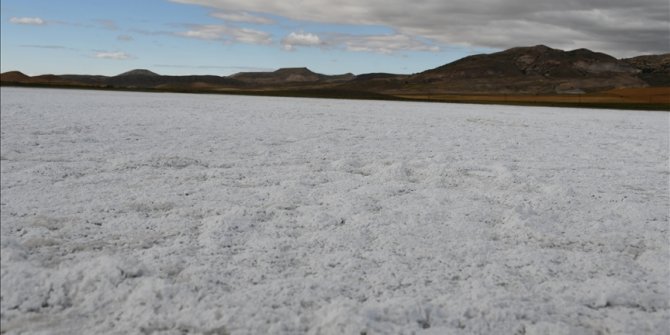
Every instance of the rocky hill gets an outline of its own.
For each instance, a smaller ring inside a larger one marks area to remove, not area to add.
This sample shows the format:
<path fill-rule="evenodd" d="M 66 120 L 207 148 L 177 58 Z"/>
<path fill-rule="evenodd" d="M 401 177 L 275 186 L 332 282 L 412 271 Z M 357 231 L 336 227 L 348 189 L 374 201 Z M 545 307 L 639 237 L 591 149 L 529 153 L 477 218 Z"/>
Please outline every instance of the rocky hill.
<path fill-rule="evenodd" d="M 564 51 L 540 45 L 532 47 L 518 47 L 495 53 L 470 56 L 442 66 L 412 76 L 406 79 L 406 84 L 395 91 L 414 91 L 418 90 L 434 93 L 457 93 L 530 94 L 574 94 L 601 91 L 617 88 L 636 87 L 644 87 L 649 85 L 638 77 L 640 70 L 626 62 L 618 60 L 608 55 L 584 49 Z"/>
<path fill-rule="evenodd" d="M 316 83 L 321 83 L 344 82 L 353 79 L 355 76 L 349 73 L 347 74 L 330 76 L 316 73 L 304 67 L 300 68 L 282 68 L 272 72 L 243 72 L 232 75 L 230 78 L 239 80 L 245 83 L 257 86 L 259 86 L 293 84 Z"/>
<path fill-rule="evenodd" d="M 0 82 L 5 83 L 14 83 L 35 84 L 58 85 L 68 85 L 73 83 L 66 79 L 59 76 L 53 75 L 43 75 L 35 76 L 31 77 L 21 72 L 17 71 L 11 71 L 0 74 Z"/>
<path fill-rule="evenodd" d="M 26 82 L 30 81 L 30 77 L 19 71 L 11 71 L 0 74 L 0 81 L 5 82 Z"/>
<path fill-rule="evenodd" d="M 153 77 L 157 77 L 161 75 L 146 69 L 133 69 L 135 70 L 127 71 L 116 76 L 119 77 L 129 77 L 138 76 Z"/>
<path fill-rule="evenodd" d="M 625 59 L 622 60 L 641 71 L 638 76 L 648 84 L 651 86 L 670 86 L 670 53 L 659 55 L 646 55 Z"/>
<path fill-rule="evenodd" d="M 383 73 L 328 75 L 313 72 L 307 68 L 283 68 L 270 72 L 241 72 L 228 77 L 200 75 L 184 76 L 164 76 L 145 69 L 136 69 L 114 76 L 72 75 L 47 75 L 31 77 L 17 71 L 3 73 L 0 79 L 3 85 L 73 86 L 80 87 L 198 91 L 243 91 L 265 92 L 276 90 L 335 90 L 348 93 L 336 95 L 355 95 L 359 93 L 394 95 L 450 95 L 469 94 L 526 95 L 549 94 L 569 95 L 608 91 L 612 89 L 656 87 L 670 87 L 670 54 L 642 56 L 620 60 L 605 54 L 584 49 L 565 51 L 540 45 L 531 47 L 518 47 L 495 53 L 470 56 L 442 66 L 412 75 Z"/>
<path fill-rule="evenodd" d="M 225 88 L 240 88 L 245 87 L 245 84 L 239 81 L 228 77 L 207 75 L 167 76 L 157 74 L 151 71 L 143 69 L 136 69 L 114 76 L 84 75 L 54 75 L 30 77 L 26 76 L 22 77 L 14 72 L 3 73 L 2 82 L 7 83 L 71 86 L 78 86 L 108 88 L 141 89 L 170 89 L 191 90 Z"/>

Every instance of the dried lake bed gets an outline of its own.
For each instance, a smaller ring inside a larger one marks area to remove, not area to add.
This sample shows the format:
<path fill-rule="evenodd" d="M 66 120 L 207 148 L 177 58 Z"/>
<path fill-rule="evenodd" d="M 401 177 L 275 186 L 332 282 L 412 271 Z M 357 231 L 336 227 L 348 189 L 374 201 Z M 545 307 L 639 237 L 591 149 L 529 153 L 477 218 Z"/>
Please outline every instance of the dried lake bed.
<path fill-rule="evenodd" d="M 669 113 L 653 112 L 375 101 L 366 101 L 11 88 L 1 88 L 1 328 L 7 334 L 44 333 L 271 334 L 446 334 L 663 334 L 670 328 Z"/>

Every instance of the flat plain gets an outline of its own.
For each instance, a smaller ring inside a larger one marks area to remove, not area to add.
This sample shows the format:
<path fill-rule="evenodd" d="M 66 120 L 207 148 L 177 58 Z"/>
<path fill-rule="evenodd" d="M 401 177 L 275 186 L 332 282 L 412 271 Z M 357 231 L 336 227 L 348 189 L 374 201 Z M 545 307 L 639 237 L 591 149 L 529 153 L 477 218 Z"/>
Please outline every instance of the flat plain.
<path fill-rule="evenodd" d="M 1 320 L 3 334 L 137 333 L 158 334 L 375 334 L 379 333 L 472 334 L 664 334 L 670 327 L 669 159 L 670 113 L 658 112 L 432 103 L 38 89 L 2 87 L 1 92 Z"/>

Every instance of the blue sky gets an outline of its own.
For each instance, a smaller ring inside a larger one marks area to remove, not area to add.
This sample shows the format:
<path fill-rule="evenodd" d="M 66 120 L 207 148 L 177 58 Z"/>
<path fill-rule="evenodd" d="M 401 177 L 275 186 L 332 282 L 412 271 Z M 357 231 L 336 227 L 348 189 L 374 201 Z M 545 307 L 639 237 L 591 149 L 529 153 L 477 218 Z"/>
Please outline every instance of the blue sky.
<path fill-rule="evenodd" d="M 407 1 L 385 0 L 342 0 L 336 1 L 314 0 L 276 2 L 264 0 L 49 0 L 1 0 L 1 71 L 19 70 L 31 75 L 77 73 L 113 75 L 135 68 L 145 68 L 163 74 L 206 74 L 227 75 L 242 71 L 257 71 L 306 66 L 314 71 L 327 74 L 380 72 L 413 73 L 436 67 L 471 54 L 496 51 L 515 46 L 542 44 L 568 49 L 586 47 L 623 56 L 668 50 L 662 36 L 668 31 L 668 19 L 653 13 L 670 7 L 665 0 L 644 0 L 633 9 L 625 1 L 606 7 L 588 5 L 568 11 L 549 0 L 529 2 L 522 12 L 514 8 L 525 3 L 520 0 L 497 1 L 487 0 L 457 0 L 446 4 L 439 0 L 418 1 L 409 6 Z M 618 20 L 627 19 L 630 38 L 623 38 Z"/>

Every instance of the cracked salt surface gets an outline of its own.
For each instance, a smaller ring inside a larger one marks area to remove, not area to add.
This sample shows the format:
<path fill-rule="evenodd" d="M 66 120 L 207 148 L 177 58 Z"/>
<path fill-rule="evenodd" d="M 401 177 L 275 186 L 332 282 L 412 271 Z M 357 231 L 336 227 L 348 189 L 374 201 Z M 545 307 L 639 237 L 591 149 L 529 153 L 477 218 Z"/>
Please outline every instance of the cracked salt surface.
<path fill-rule="evenodd" d="M 664 334 L 670 327 L 668 191 L 669 120 L 668 113 L 419 103 L 1 88 L 1 321 L 2 333 L 293 334 L 425 333 L 430 334 Z"/>

